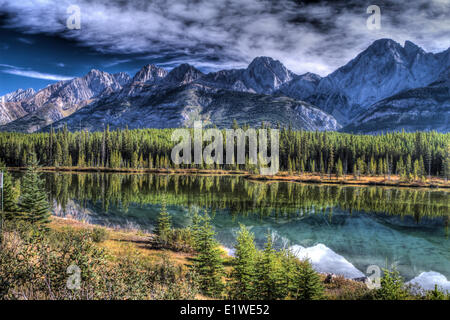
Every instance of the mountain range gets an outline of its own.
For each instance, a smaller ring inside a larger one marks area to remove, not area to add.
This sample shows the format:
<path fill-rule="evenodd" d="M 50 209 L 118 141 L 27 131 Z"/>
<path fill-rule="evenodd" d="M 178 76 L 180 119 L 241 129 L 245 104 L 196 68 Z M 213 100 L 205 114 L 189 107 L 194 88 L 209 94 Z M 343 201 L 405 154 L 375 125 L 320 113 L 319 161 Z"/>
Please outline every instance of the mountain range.
<path fill-rule="evenodd" d="M 20 89 L 3 97 L 0 109 L 0 130 L 30 132 L 67 126 L 71 130 L 87 129 L 91 131 L 102 130 L 107 124 L 112 128 L 154 128 L 191 126 L 195 120 L 201 120 L 207 125 L 215 125 L 219 127 L 231 127 L 233 121 L 252 126 L 260 125 L 262 121 L 272 126 L 279 124 L 305 130 L 339 130 L 358 133 L 375 133 L 405 129 L 406 131 L 427 130 L 450 131 L 449 119 L 450 111 L 450 48 L 440 53 L 429 53 L 408 40 L 403 46 L 390 39 L 381 39 L 376 41 L 347 64 L 325 77 L 310 73 L 298 75 L 287 69 L 281 62 L 268 57 L 256 57 L 246 69 L 224 70 L 205 74 L 191 65 L 183 64 L 169 71 L 154 65 L 146 65 L 132 77 L 125 73 L 111 74 L 94 69 L 83 77 L 55 83 L 37 92 L 32 89 L 24 90 Z"/>

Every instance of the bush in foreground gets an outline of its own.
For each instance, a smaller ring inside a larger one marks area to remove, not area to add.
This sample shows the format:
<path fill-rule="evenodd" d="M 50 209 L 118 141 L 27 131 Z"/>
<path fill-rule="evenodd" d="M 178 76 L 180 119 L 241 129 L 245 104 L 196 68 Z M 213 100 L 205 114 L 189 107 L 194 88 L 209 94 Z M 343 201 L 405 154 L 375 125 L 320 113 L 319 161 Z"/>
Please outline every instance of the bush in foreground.
<path fill-rule="evenodd" d="M 51 230 L 46 233 L 39 232 L 35 226 L 21 221 L 17 222 L 6 222 L 1 230 L 0 255 L 0 299 L 42 299 L 46 300 L 101 299 L 195 299 L 198 293 L 195 279 L 187 275 L 184 270 L 176 266 L 165 257 L 158 263 L 154 263 L 147 260 L 134 251 L 127 251 L 125 255 L 113 256 L 106 251 L 98 247 L 94 240 L 95 235 L 90 230 L 77 230 L 66 228 L 60 231 Z"/>

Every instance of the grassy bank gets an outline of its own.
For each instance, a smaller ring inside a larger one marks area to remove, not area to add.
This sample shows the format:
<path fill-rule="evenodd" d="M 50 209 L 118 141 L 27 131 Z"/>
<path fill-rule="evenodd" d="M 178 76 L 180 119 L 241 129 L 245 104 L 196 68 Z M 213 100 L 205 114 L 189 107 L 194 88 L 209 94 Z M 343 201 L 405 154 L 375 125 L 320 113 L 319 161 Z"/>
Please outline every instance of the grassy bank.
<path fill-rule="evenodd" d="M 158 248 L 152 245 L 156 237 L 153 233 L 144 233 L 139 230 L 135 230 L 117 229 L 102 227 L 108 233 L 104 240 L 97 245 L 103 249 L 117 261 L 130 255 L 130 253 L 136 253 L 149 264 L 158 264 L 168 257 L 175 265 L 179 267 L 185 272 L 189 272 L 195 260 L 195 254 Z M 328 280 L 326 274 L 319 274 L 325 289 L 325 295 L 326 299 L 356 299 L 361 296 L 366 294 L 370 291 L 364 283 L 345 278 L 341 276 L 333 277 L 332 281 Z M 60 232 L 66 232 L 68 228 L 75 230 L 95 230 L 97 226 L 71 219 L 62 218 L 53 216 L 50 225 L 53 230 Z M 230 272 L 232 268 L 233 258 L 227 255 L 226 250 L 223 248 L 222 258 L 224 259 L 225 271 Z M 195 298 L 201 300 L 210 298 L 200 294 L 197 294 Z"/>
<path fill-rule="evenodd" d="M 152 243 L 155 237 L 155 234 L 145 233 L 140 230 L 135 230 L 117 229 L 102 227 L 106 232 L 105 240 L 99 243 L 98 246 L 114 256 L 119 257 L 127 255 L 130 252 L 137 252 L 149 263 L 154 263 L 161 262 L 163 255 L 169 257 L 176 265 L 180 266 L 185 270 L 192 265 L 193 254 L 179 251 L 163 250 L 157 248 L 153 248 Z M 56 231 L 63 232 L 68 228 L 76 230 L 94 230 L 97 226 L 76 220 L 63 218 L 52 216 L 51 220 L 50 227 Z"/>

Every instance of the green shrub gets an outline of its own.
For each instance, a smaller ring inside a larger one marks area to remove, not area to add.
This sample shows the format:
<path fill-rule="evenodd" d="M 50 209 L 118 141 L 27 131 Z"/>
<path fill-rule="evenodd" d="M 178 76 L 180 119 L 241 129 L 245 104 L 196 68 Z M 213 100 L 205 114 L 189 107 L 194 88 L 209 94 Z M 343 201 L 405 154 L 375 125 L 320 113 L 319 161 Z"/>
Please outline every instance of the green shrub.
<path fill-rule="evenodd" d="M 380 288 L 376 290 L 375 294 L 375 298 L 381 300 L 404 300 L 410 297 L 409 293 L 406 289 L 402 278 L 397 270 L 395 269 L 391 271 L 384 269 L 384 276 L 380 279 L 381 284 Z"/>
<path fill-rule="evenodd" d="M 38 227 L 24 223 L 7 223 L 2 228 L 0 238 L 0 299 L 23 299 L 62 300 L 85 299 L 91 300 L 102 299 L 194 299 L 198 293 L 196 282 L 194 278 L 185 274 L 182 269 L 176 266 L 165 257 L 162 263 L 156 264 L 145 259 L 137 253 L 128 249 L 125 253 L 114 257 L 109 255 L 97 246 L 90 230 L 77 230 L 70 228 L 65 228 L 60 231 L 51 230 L 46 233 L 34 231 Z M 79 288 L 71 289 L 67 286 L 69 278 L 74 274 L 68 273 L 71 265 L 75 265 L 80 277 Z"/>
<path fill-rule="evenodd" d="M 95 227 L 92 231 L 91 236 L 93 241 L 97 243 L 100 243 L 105 241 L 108 240 L 109 236 L 109 235 L 106 229 L 99 227 Z"/>
<path fill-rule="evenodd" d="M 450 295 L 447 293 L 446 295 L 443 291 L 439 290 L 438 286 L 436 284 L 434 290 L 430 290 L 426 292 L 425 299 L 428 300 L 448 300 L 450 299 Z"/>

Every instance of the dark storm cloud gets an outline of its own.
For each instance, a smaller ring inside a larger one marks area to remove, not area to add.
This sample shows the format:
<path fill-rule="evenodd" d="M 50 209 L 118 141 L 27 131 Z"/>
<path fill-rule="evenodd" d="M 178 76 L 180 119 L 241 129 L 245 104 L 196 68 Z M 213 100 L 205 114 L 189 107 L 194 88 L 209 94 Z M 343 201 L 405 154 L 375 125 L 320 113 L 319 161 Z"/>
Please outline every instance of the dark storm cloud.
<path fill-rule="evenodd" d="M 447 50 L 450 42 L 450 0 L 382 1 L 326 1 L 210 0 L 186 0 L 120 1 L 54 0 L 29 1 L 0 0 L 0 9 L 8 14 L 8 25 L 29 32 L 58 34 L 95 48 L 101 52 L 125 54 L 137 54 L 150 57 L 161 57 L 161 61 L 168 66 L 181 62 L 188 62 L 206 69 L 243 67 L 256 56 L 266 55 L 280 60 L 294 71 L 299 73 L 310 71 L 325 75 L 345 63 L 375 40 L 381 38 L 391 38 L 401 43 L 409 39 L 431 51 Z M 380 5 L 382 15 L 382 30 L 371 31 L 366 28 L 367 7 L 372 4 Z M 67 8 L 75 3 L 81 7 L 81 30 L 68 30 L 66 26 Z"/>

